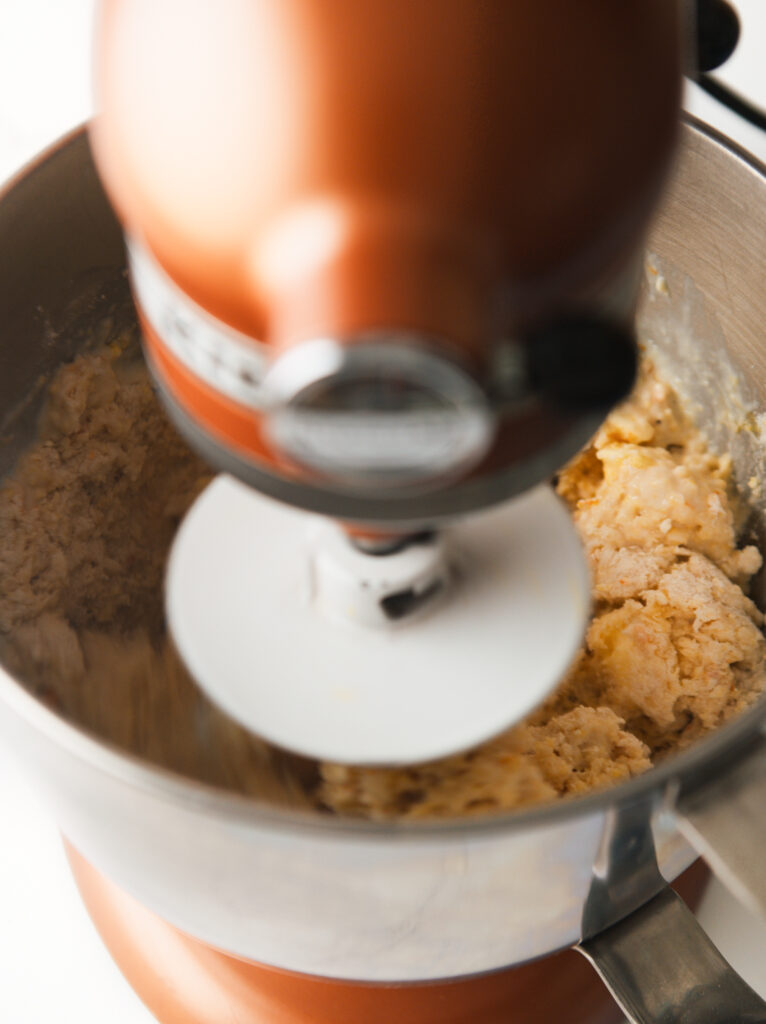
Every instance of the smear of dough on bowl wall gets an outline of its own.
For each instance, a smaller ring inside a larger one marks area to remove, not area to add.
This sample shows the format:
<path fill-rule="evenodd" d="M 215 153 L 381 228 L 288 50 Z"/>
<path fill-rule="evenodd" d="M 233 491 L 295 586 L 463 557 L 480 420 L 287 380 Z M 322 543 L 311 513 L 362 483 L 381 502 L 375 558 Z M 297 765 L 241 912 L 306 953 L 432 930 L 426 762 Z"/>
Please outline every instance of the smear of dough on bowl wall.
<path fill-rule="evenodd" d="M 593 616 L 578 660 L 552 697 L 527 720 L 474 750 L 424 765 L 392 770 L 317 764 L 283 753 L 244 731 L 211 704 L 186 674 L 167 635 L 162 604 L 164 561 L 182 515 L 212 475 L 169 425 L 150 385 L 135 336 L 129 333 L 62 366 L 50 383 L 38 435 L 0 489 L 0 658 L 39 698 L 67 718 L 113 744 L 180 773 L 267 800 L 375 819 L 449 818 L 520 808 L 605 787 L 646 771 L 660 758 L 687 746 L 757 700 L 766 679 L 766 651 L 761 614 L 746 593 L 762 562 L 757 548 L 742 541 L 748 505 L 734 490 L 730 457 L 713 453 L 647 355 L 634 395 L 611 415 L 588 448 L 560 473 L 556 487 L 569 506 L 586 547 L 593 578 Z"/>

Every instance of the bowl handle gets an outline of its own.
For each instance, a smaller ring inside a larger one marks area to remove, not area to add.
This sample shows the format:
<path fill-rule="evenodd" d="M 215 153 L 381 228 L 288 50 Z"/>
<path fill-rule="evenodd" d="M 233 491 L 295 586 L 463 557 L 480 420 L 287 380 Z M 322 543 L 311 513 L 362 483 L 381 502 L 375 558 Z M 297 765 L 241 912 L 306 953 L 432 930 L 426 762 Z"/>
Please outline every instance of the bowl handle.
<path fill-rule="evenodd" d="M 584 940 L 575 948 L 591 962 L 630 1021 L 637 1024 L 766 1024 L 766 1004 L 737 974 L 723 958 L 681 899 L 664 884 L 656 864 L 647 807 L 640 804 L 616 810 L 605 834 L 603 863 L 596 875 L 583 922 Z M 667 809 L 679 830 L 730 891 L 747 906 L 766 917 L 766 737 L 758 736 L 730 763 L 688 792 L 672 791 Z M 635 900 L 637 888 L 644 892 L 654 891 L 654 897 L 626 916 L 630 902 Z"/>
<path fill-rule="evenodd" d="M 766 1004 L 736 973 L 718 951 L 685 904 L 671 889 L 666 888 L 638 910 L 575 948 L 591 962 L 631 1024 L 760 1024 L 766 1023 Z"/>

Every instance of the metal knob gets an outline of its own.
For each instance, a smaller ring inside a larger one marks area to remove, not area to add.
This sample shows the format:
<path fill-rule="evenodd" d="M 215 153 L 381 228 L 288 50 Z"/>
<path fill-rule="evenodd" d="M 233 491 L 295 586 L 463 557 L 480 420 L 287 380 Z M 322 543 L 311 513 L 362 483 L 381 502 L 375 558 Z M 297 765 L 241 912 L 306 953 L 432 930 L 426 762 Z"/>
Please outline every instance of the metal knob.
<path fill-rule="evenodd" d="M 380 333 L 344 341 L 320 338 L 297 345 L 275 361 L 263 383 L 270 400 L 267 427 L 271 442 L 295 462 L 335 481 L 370 489 L 440 481 L 466 472 L 485 455 L 493 439 L 495 418 L 483 390 L 467 371 L 436 350 L 434 343 L 415 335 Z"/>

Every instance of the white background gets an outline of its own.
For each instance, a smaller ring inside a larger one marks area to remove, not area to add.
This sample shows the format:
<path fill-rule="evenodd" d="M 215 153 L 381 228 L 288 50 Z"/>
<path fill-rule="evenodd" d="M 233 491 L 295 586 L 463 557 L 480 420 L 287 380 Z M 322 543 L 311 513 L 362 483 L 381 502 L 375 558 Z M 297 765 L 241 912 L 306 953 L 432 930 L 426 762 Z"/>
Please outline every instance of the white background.
<path fill-rule="evenodd" d="M 154 1019 L 140 1004 L 109 959 L 82 908 L 67 869 L 55 825 L 17 769 L 0 751 L 0 1020 L 5 1024 L 90 1024 L 147 1024 Z M 0 182 L 39 150 L 90 114 L 90 35 L 94 0 L 0 0 Z M 766 997 L 766 927 L 740 910 L 717 885 L 712 885 L 699 916 L 719 946 L 751 984 Z M 766 0 L 735 0 L 744 26 L 738 53 L 719 74 L 728 83 L 766 108 Z M 766 160 L 766 136 L 720 108 L 694 87 L 688 88 L 687 107 Z"/>

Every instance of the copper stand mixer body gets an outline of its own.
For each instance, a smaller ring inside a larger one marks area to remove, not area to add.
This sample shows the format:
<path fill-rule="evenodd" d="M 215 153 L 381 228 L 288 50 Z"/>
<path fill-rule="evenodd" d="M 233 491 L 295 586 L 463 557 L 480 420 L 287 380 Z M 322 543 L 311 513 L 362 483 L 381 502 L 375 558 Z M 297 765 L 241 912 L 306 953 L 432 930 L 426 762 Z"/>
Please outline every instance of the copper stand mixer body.
<path fill-rule="evenodd" d="M 731 787 L 716 813 L 736 812 L 735 794 L 749 782 L 756 787 L 763 703 L 696 746 L 630 783 L 593 796 L 482 822 L 396 827 L 296 813 L 241 798 L 168 773 L 101 743 L 43 706 L 5 671 L 0 671 L 0 721 L 4 742 L 17 753 L 50 801 L 64 834 L 93 865 L 163 919 L 208 944 L 247 959 L 308 974 L 372 981 L 404 981 L 462 976 L 532 959 L 572 944 L 602 923 L 630 913 L 653 896 L 661 882 L 643 863 L 648 850 L 667 879 L 677 876 L 697 855 L 680 830 L 709 850 L 713 840 L 700 811 L 718 779 Z M 91 162 L 86 139 L 80 134 L 53 151 L 11 186 L 0 204 L 0 300 L 6 313 L 0 392 L 10 423 L 0 466 L 6 472 L 35 431 L 35 399 L 18 411 L 18 395 L 38 395 L 39 382 L 92 337 L 94 327 L 111 321 L 117 329 L 134 315 L 125 289 L 122 239 Z M 642 334 L 655 340 L 697 399 L 709 402 L 731 380 L 719 360 L 752 367 L 745 380 L 754 409 L 764 407 L 762 270 L 753 256 L 766 230 L 766 176 L 738 153 L 695 127 L 685 128 L 678 173 L 650 242 L 668 286 L 661 294 L 649 288 L 641 309 Z M 731 861 L 725 840 L 736 841 L 740 859 L 760 821 L 756 811 L 723 822 L 715 838 L 717 866 Z M 752 432 L 738 432 L 732 443 L 738 477 L 744 484 L 759 467 L 742 447 L 758 442 Z M 692 337 L 702 365 L 715 370 L 690 374 L 677 338 Z M 735 871 L 751 888 L 760 875 L 760 852 Z M 623 853 L 614 862 L 619 883 L 605 903 L 603 887 L 613 859 L 610 851 Z M 728 286 L 709 254 L 714 244 L 726 256 Z M 695 810 L 694 830 L 685 816 Z"/>
<path fill-rule="evenodd" d="M 266 371 L 289 347 L 330 338 L 347 350 L 372 335 L 412 353 L 424 348 L 485 386 L 497 345 L 561 314 L 584 309 L 629 320 L 634 307 L 639 247 L 671 158 L 680 96 L 681 29 L 679 5 L 658 0 L 624 3 L 444 2 L 402 2 L 334 0 L 319 7 L 305 0 L 236 0 L 223 17 L 209 5 L 113 1 L 103 6 L 97 38 L 97 83 L 101 109 L 92 131 L 97 160 L 134 252 L 134 278 L 150 362 L 178 425 L 205 456 L 278 497 L 357 521 L 429 518 L 487 503 L 529 486 L 531 473 L 467 498 L 451 490 L 469 476 L 483 481 L 552 447 L 551 473 L 587 439 L 598 417 L 584 421 L 556 409 L 500 423 L 492 448 L 435 488 L 438 496 L 416 507 L 381 506 L 365 505 L 351 489 L 301 466 L 269 436 L 264 406 L 220 385 L 220 364 L 228 359 L 227 331 L 262 359 Z M 148 277 L 166 275 L 181 317 L 199 310 L 218 325 L 221 343 L 210 368 L 188 349 L 205 347 L 190 336 L 172 340 L 167 316 L 151 317 Z M 375 374 L 386 374 L 384 350 Z"/>
<path fill-rule="evenodd" d="M 306 0 L 239 0 L 220 12 L 203 3 L 104 3 L 97 39 L 98 114 L 92 130 L 96 160 L 126 233 L 131 279 L 151 369 L 174 423 L 209 462 L 289 504 L 321 512 L 370 535 L 417 537 L 542 484 L 559 523 L 535 511 L 525 535 L 518 502 L 515 534 L 530 563 L 522 565 L 503 538 L 514 526 L 484 517 L 485 532 L 472 547 L 467 523 L 454 541 L 370 554 L 335 531 L 310 541 L 300 570 L 290 560 L 303 545 L 302 521 L 238 489 L 218 480 L 184 519 L 169 557 L 165 589 L 168 626 L 190 675 L 234 719 L 284 749 L 338 763 L 413 763 L 468 748 L 502 731 L 542 701 L 577 655 L 589 602 L 587 574 L 577 533 L 546 484 L 582 446 L 634 380 L 636 356 L 632 322 L 640 272 L 640 245 L 671 160 L 680 98 L 682 37 L 680 4 L 637 0 L 614 7 L 597 0 L 576 4 L 494 0 L 481 4 L 334 0 L 320 8 Z M 259 687 L 263 665 L 280 666 L 285 685 Z M 286 622 L 305 639 L 306 664 L 281 631 Z M 363 678 L 346 708 L 337 696 L 339 672 L 347 689 Z M 413 611 L 396 618 L 386 611 L 404 595 Z M 473 647 L 482 650 L 484 671 L 473 681 Z M 331 634 L 328 621 L 371 627 Z M 407 719 L 400 714 L 404 698 L 422 701 Z M 589 394 L 608 366 L 613 384 Z M 546 611 L 559 622 L 553 634 L 542 626 Z M 490 593 L 486 564 L 503 584 Z"/>
<path fill-rule="evenodd" d="M 678 923 L 663 880 L 679 875 L 703 849 L 724 878 L 756 903 L 765 899 L 758 814 L 737 811 L 758 806 L 766 787 L 766 759 L 761 738 L 763 702 L 704 741 L 631 782 L 597 794 L 526 812 L 467 822 L 392 826 L 291 811 L 218 790 L 158 768 L 89 736 L 45 707 L 5 670 L 0 668 L 0 730 L 50 799 L 62 830 L 84 857 L 135 899 L 178 929 L 236 957 L 309 975 L 381 983 L 457 978 L 528 961 L 580 942 L 621 995 L 671 963 L 651 963 L 652 944 L 643 943 L 640 969 L 619 958 L 648 924 Z M 488 331 L 489 292 L 508 272 L 526 286 L 544 275 L 534 255 L 556 253 L 560 262 L 539 296 L 597 293 L 604 275 L 569 276 L 568 256 L 588 250 L 589 227 L 622 222 L 613 203 L 630 196 L 622 235 L 600 265 L 605 274 L 638 246 L 649 205 L 666 165 L 674 124 L 661 120 L 658 149 L 645 137 L 642 117 L 625 124 L 638 73 L 651 111 L 656 77 L 659 101 L 677 87 L 677 14 L 666 3 L 592 4 L 617 36 L 590 36 L 577 21 L 584 5 L 554 4 L 565 75 L 537 103 L 537 120 L 524 114 L 525 93 L 542 86 L 533 71 L 536 55 L 492 24 L 482 39 L 489 70 L 514 57 L 517 117 L 554 166 L 562 148 L 539 114 L 567 136 L 558 101 L 568 94 L 584 114 L 592 101 L 619 126 L 620 147 L 597 127 L 592 143 L 611 175 L 594 185 L 590 168 L 571 164 L 566 181 L 582 187 L 574 222 L 557 209 L 554 237 L 534 239 L 529 194 L 513 206 L 518 222 L 504 225 L 511 247 L 472 244 L 475 223 L 497 217 L 499 195 L 544 173 L 527 147 L 494 164 L 493 191 L 462 187 L 450 149 L 437 153 L 445 167 L 416 159 L 422 121 L 413 120 L 411 173 L 458 214 L 451 250 L 477 260 L 446 308 L 424 299 L 443 293 L 427 279 L 434 268 L 414 242 L 407 268 L 419 289 L 401 288 L 399 322 L 451 339 L 448 349 L 471 361 Z M 698 127 L 685 127 L 678 171 L 650 243 L 668 288 L 645 293 L 640 323 L 710 421 L 729 379 L 724 367 L 747 368 L 746 402 L 753 411 L 766 405 L 763 270 L 753 258 L 766 234 L 766 176 L 749 159 Z M 0 401 L 6 425 L 0 468 L 5 473 L 34 432 L 40 382 L 83 345 L 97 324 L 130 320 L 121 234 L 96 175 L 85 138 L 80 134 L 56 148 L 8 189 L 0 204 L 0 308 L 5 312 Z M 140 171 L 102 136 L 97 144 L 120 211 L 179 285 L 215 316 L 280 351 L 322 324 L 329 330 L 357 329 L 377 309 L 396 309 L 375 275 L 353 282 L 367 309 L 320 298 L 349 293 L 321 276 L 321 288 L 302 291 L 307 303 L 277 302 L 248 262 L 253 223 L 220 216 L 220 190 L 207 223 L 230 232 L 222 245 L 185 237 L 171 217 L 176 156 L 205 196 L 205 160 L 195 164 L 158 117 L 136 127 L 157 129 L 157 153 L 171 143 L 163 201 L 142 193 Z M 664 24 L 672 19 L 672 57 L 641 68 L 605 44 L 630 32 L 632 53 L 665 54 L 647 26 Z M 680 1006 L 688 990 L 713 996 L 724 989 L 694 975 L 694 956 L 662 987 L 651 987 Z M 578 43 L 592 56 L 613 60 L 614 90 L 580 90 Z M 763 469 L 754 432 L 728 437 L 718 444 L 732 443 L 738 482 Z M 471 38 L 473 12 L 508 6 L 452 3 L 451 39 Z M 424 39 L 418 3 L 412 5 L 412 31 L 400 44 L 413 67 Z M 539 39 L 550 40 L 552 29 L 535 4 L 516 4 Z M 271 18 L 310 17 L 311 4 L 260 4 Z M 231 195 L 240 211 L 242 178 L 254 178 L 245 160 L 232 163 Z M 314 96 L 313 85 L 287 94 L 296 105 L 279 126 L 285 137 L 304 100 Z M 156 43 L 157 62 L 188 25 L 181 16 Z M 259 217 L 293 181 L 275 171 Z M 686 337 L 706 373 L 691 371 L 678 337 Z M 208 84 L 201 73 L 177 80 L 182 94 L 193 84 L 203 96 Z M 352 5 L 337 3 L 336 9 L 353 42 Z M 381 163 L 394 182 L 401 167 L 384 146 Z M 471 146 L 482 121 L 475 108 L 465 114 Z M 113 4 L 115 17 L 149 9 L 137 2 Z M 520 301 L 506 323 L 520 325 L 533 312 Z M 482 174 L 489 154 L 487 121 L 479 133 Z M 550 192 L 565 204 L 573 198 L 554 174 Z M 353 264 L 380 236 L 361 233 Z M 300 40 L 322 36 L 318 24 L 309 32 L 263 37 Z M 340 105 L 353 111 L 356 93 L 346 85 Z M 676 934 L 696 949 L 688 922 Z M 132 66 L 150 94 L 153 77 Z M 631 997 L 635 1020 L 651 1020 Z M 200 124 L 177 128 L 195 140 Z M 258 134 L 253 133 L 251 159 L 258 158 Z M 243 141 L 238 118 L 231 144 Z M 759 505 L 754 516 L 762 528 L 766 513 Z M 602 948 L 612 936 L 611 963 Z M 190 193 L 175 196 L 185 211 Z M 290 71 L 313 63 L 290 60 Z M 357 52 L 345 54 L 353 70 Z"/>

